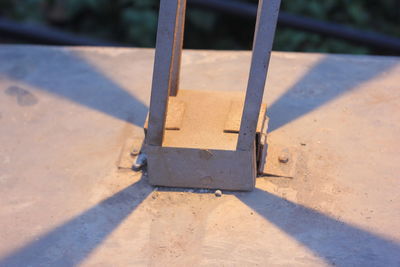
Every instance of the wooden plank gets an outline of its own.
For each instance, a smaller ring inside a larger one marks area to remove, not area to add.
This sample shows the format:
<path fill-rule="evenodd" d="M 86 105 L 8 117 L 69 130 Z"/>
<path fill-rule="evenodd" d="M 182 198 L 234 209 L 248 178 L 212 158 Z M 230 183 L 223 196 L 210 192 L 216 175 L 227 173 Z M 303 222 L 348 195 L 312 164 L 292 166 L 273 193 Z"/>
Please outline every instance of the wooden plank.
<path fill-rule="evenodd" d="M 180 4 L 183 0 L 161 0 L 159 14 L 156 47 L 151 96 L 150 102 L 148 130 L 146 138 L 146 143 L 153 145 L 161 146 L 163 138 L 166 117 L 166 113 L 168 106 L 168 99 L 171 83 L 172 68 L 174 59 L 174 41 L 177 31 L 177 20 Z"/>
<path fill-rule="evenodd" d="M 242 116 L 237 148 L 239 150 L 243 150 L 247 151 L 251 149 L 254 141 L 259 114 L 263 96 L 268 69 L 273 42 L 280 5 L 280 0 L 260 0 L 259 4 L 256 27 L 253 47 L 253 51 L 250 71 L 246 95 L 244 108 Z"/>

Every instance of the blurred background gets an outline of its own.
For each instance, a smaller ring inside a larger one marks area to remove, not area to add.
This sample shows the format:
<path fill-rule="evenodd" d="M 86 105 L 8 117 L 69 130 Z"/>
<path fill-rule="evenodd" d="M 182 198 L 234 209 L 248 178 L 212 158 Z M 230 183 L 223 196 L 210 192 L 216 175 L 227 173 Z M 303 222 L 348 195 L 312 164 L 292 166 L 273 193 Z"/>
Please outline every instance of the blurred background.
<path fill-rule="evenodd" d="M 0 0 L 0 43 L 17 43 L 71 45 L 107 45 L 145 47 L 154 47 L 155 43 L 159 0 Z M 282 0 L 282 4 L 274 46 L 274 50 L 290 51 L 391 55 L 400 55 L 400 0 Z M 188 0 L 184 47 L 192 49 L 213 49 L 242 50 L 251 49 L 255 20 L 257 0 Z"/>

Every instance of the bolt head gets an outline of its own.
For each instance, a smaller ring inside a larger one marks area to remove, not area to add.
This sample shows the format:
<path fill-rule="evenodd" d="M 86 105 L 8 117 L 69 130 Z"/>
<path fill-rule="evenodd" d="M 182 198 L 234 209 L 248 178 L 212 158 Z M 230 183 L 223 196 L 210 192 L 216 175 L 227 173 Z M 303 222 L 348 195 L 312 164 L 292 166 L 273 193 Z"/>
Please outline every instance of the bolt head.
<path fill-rule="evenodd" d="M 279 162 L 283 163 L 287 163 L 289 161 L 289 157 L 286 155 L 280 155 L 278 159 L 279 159 Z"/>

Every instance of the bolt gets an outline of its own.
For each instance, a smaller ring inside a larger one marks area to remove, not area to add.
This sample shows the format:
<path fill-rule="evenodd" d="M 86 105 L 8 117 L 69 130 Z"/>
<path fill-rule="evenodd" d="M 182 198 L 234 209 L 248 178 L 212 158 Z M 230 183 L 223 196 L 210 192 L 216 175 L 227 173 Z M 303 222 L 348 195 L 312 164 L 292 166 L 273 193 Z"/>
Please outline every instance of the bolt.
<path fill-rule="evenodd" d="M 280 163 L 287 163 L 289 160 L 289 153 L 288 149 L 284 149 L 279 156 L 278 159 Z"/>
<path fill-rule="evenodd" d="M 279 158 L 279 162 L 283 163 L 287 163 L 289 160 L 288 156 L 284 155 L 280 155 Z"/>
<path fill-rule="evenodd" d="M 132 168 L 134 171 L 138 171 L 142 169 L 147 163 L 147 156 L 143 153 L 142 153 L 138 155 L 134 163 L 133 164 Z"/>

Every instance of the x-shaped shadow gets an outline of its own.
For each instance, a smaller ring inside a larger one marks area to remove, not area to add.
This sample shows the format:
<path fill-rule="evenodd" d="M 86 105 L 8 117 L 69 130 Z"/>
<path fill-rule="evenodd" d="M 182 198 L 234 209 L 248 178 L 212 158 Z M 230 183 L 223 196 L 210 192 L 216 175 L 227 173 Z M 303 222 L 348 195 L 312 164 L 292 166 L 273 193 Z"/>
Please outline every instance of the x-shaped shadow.
<path fill-rule="evenodd" d="M 350 255 L 356 257 L 351 261 L 356 265 L 378 265 L 382 255 L 394 255 L 391 259 L 392 266 L 400 266 L 400 246 L 392 241 L 358 227 L 336 219 L 309 208 L 293 203 L 256 188 L 253 193 L 241 193 L 235 194 L 239 199 L 269 221 L 307 247 L 330 264 L 345 266 Z M 81 262 L 112 233 L 115 228 L 136 209 L 152 190 L 143 179 L 108 198 L 8 255 L 0 260 L 0 266 L 44 266 L 75 266 Z M 349 61 L 350 67 L 331 63 L 331 59 L 327 58 L 320 61 L 295 85 L 274 103 L 269 109 L 272 131 L 322 106 L 394 66 L 396 61 L 386 61 L 379 64 L 368 64 L 362 65 L 357 61 Z M 53 60 L 67 64 L 79 64 L 74 79 L 78 79 L 80 72 L 91 72 L 92 81 L 81 80 L 82 84 L 79 88 L 71 88 L 68 77 L 64 77 L 62 64 L 45 75 L 53 78 L 37 77 L 24 80 L 37 88 L 125 121 L 129 118 L 127 111 L 135 105 L 138 115 L 130 122 L 142 127 L 147 109 L 145 105 L 106 77 L 93 66 L 74 54 L 55 53 Z M 317 87 L 323 91 L 316 96 L 308 97 L 308 105 L 296 105 L 295 97 L 305 92 L 313 93 L 312 89 Z M 5 71 L 0 70 L 6 77 L 14 79 L 23 79 L 24 69 L 17 69 Z M 53 247 L 68 250 L 67 254 L 61 255 L 56 259 L 49 257 L 48 250 Z M 15 55 L 8 55 L 0 54 L 0 60 L 15 60 Z M 337 81 L 337 84 L 326 84 L 327 80 Z M 93 88 L 93 81 L 99 86 Z M 76 80 L 71 83 L 76 84 Z"/>
<path fill-rule="evenodd" d="M 346 266 L 351 262 L 355 266 L 379 266 L 383 262 L 390 262 L 390 266 L 398 266 L 400 262 L 400 245 L 390 240 L 351 224 L 336 219 L 317 211 L 284 199 L 270 193 L 257 188 L 252 193 L 232 193 L 245 204 L 274 225 L 308 248 L 331 265 Z M 0 266 L 75 266 L 80 263 L 116 229 L 148 196 L 154 190 L 147 183 L 146 178 L 141 180 L 113 195 L 87 210 L 29 243 L 0 260 Z M 60 254 L 56 257 L 48 252 L 55 248 Z M 163 192 L 175 193 L 184 191 L 167 189 Z"/>

